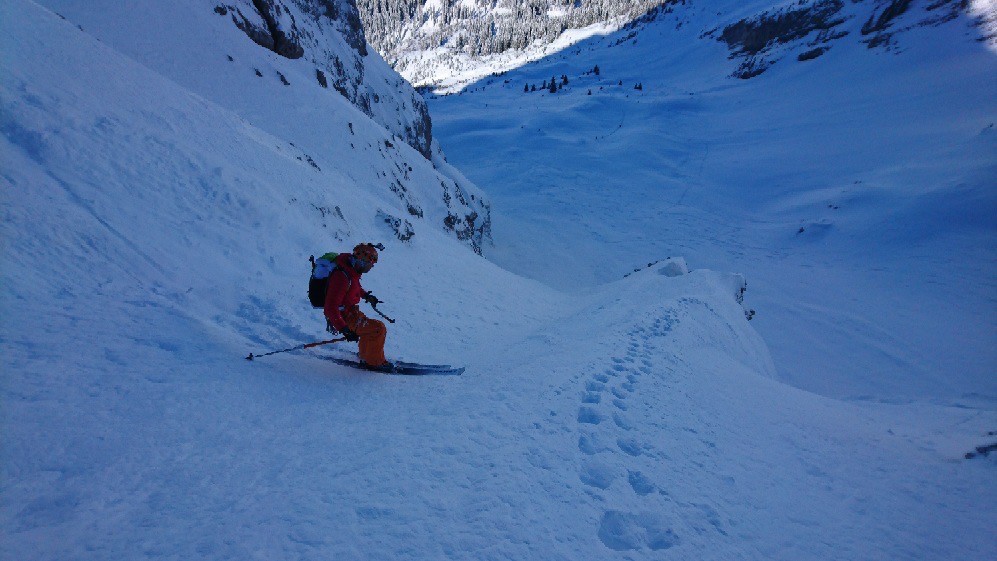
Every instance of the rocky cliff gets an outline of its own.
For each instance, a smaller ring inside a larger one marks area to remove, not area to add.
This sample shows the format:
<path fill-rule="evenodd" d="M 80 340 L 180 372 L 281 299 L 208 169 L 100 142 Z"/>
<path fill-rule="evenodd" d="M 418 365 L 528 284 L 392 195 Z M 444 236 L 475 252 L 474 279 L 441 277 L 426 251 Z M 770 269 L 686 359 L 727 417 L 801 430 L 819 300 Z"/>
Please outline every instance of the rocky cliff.
<path fill-rule="evenodd" d="M 375 121 L 398 135 L 427 158 L 431 158 L 432 136 L 431 120 L 425 102 L 408 84 L 398 81 L 392 84 L 375 84 L 368 77 L 369 53 L 363 26 L 356 4 L 351 0 L 232 0 L 215 5 L 215 13 L 227 17 L 253 41 L 281 56 L 291 59 L 304 58 L 316 66 L 316 81 L 324 87 L 332 87 Z"/>
<path fill-rule="evenodd" d="M 434 138 L 425 100 L 368 45 L 356 4 L 351 0 L 178 0 L 163 4 L 104 0 L 39 0 L 42 4 L 86 33 L 210 103 L 239 116 L 261 141 L 303 167 L 322 188 L 310 190 L 275 167 L 271 181 L 286 191 L 289 204 L 302 210 L 306 220 L 319 222 L 336 241 L 346 243 L 380 229 L 374 237 L 409 242 L 429 229 L 448 233 L 479 253 L 491 242 L 490 206 L 483 193 L 448 163 Z"/>

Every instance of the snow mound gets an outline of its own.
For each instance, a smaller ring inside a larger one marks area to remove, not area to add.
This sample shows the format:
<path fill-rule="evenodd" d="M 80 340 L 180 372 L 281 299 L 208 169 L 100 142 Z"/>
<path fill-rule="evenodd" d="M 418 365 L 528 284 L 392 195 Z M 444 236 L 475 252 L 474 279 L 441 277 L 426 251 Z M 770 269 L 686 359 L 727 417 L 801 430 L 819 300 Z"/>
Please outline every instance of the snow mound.
<path fill-rule="evenodd" d="M 667 277 L 674 277 L 683 275 L 689 273 L 689 269 L 684 258 L 679 257 L 677 258 L 669 258 L 666 264 L 658 270 L 659 273 Z"/>

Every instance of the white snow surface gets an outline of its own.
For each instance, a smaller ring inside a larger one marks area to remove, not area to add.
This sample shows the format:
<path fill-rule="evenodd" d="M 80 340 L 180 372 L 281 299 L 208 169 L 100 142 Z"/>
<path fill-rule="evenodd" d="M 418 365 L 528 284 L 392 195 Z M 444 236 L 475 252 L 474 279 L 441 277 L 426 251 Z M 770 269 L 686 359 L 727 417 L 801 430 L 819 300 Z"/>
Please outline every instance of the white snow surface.
<path fill-rule="evenodd" d="M 639 30 L 580 44 L 566 52 L 475 85 L 461 93 L 429 100 L 436 130 L 452 161 L 495 200 L 497 248 L 490 257 L 505 268 L 567 289 L 596 286 L 658 259 L 683 255 L 690 264 L 746 273 L 748 306 L 759 311 L 754 324 L 771 348 L 782 380 L 831 397 L 896 401 L 924 400 L 948 405 L 992 407 L 997 393 L 997 157 L 997 58 L 977 40 L 977 33 L 965 16 L 938 27 L 918 27 L 897 36 L 893 49 L 870 49 L 860 41 L 864 18 L 854 15 L 842 28 L 850 33 L 815 61 L 796 61 L 805 44 L 780 47 L 782 58 L 762 75 L 747 81 L 728 77 L 735 67 L 724 44 L 703 34 L 768 7 L 758 0 L 724 20 L 707 8 L 679 10 Z M 568 75 L 568 87 L 552 95 L 540 86 Z M 537 92 L 523 93 L 524 85 L 536 85 Z"/>
<path fill-rule="evenodd" d="M 236 94 L 205 96 L 239 84 L 222 59 L 182 81 L 133 38 L 124 50 L 29 0 L 0 0 L 0 244 L 0 407 L 0 557 L 19 560 L 82 559 L 943 559 L 996 557 L 993 458 L 961 459 L 997 427 L 993 395 L 993 133 L 993 56 L 980 44 L 928 32 L 901 56 L 871 53 L 869 66 L 854 68 L 845 49 L 830 51 L 822 79 L 787 63 L 771 82 L 735 83 L 691 74 L 692 64 L 726 65 L 721 46 L 690 42 L 655 64 L 688 60 L 686 79 L 631 62 L 642 52 L 598 51 L 604 82 L 644 80 L 644 94 L 622 89 L 588 97 L 578 75 L 592 60 L 555 58 L 522 70 L 524 78 L 568 71 L 574 84 L 564 97 L 523 97 L 521 82 L 433 102 L 447 146 L 470 178 L 489 188 L 504 220 L 490 263 L 438 228 L 421 227 L 407 244 L 389 237 L 368 210 L 398 205 L 397 199 L 364 184 L 386 164 L 380 149 L 349 151 L 347 143 L 382 141 L 386 131 L 343 100 L 321 103 L 325 115 L 267 115 L 265 102 L 249 107 Z M 392 377 L 356 371 L 321 359 L 351 354 L 343 344 L 246 360 L 242 357 L 325 338 L 324 321 L 305 299 L 307 257 L 362 241 L 384 241 L 388 247 L 364 282 L 393 317 L 387 349 L 390 358 L 464 365 L 464 376 Z M 877 348 L 895 356 L 909 377 L 864 387 L 860 374 L 841 361 L 822 361 L 836 391 L 815 391 L 806 360 L 850 340 L 860 361 L 872 363 Z M 823 348 L 770 353 L 760 331 L 776 349 L 793 349 L 766 317 L 793 322 L 781 329 L 817 339 L 847 321 Z M 187 45 L 229 41 L 245 61 L 275 60 L 234 31 L 229 39 L 183 35 Z M 915 316 L 944 333 L 938 347 L 921 347 L 928 326 L 891 333 Z M 897 80 L 917 93 L 890 102 L 856 90 L 888 91 Z M 746 272 L 759 318 L 749 322 L 737 300 L 746 279 Z M 411 150 L 412 175 L 422 182 L 439 182 L 438 174 Z M 347 218 L 334 220 L 316 209 L 336 206 Z M 324 136 L 311 128 L 318 117 L 332 121 Z M 848 383 L 874 399 L 848 399 Z M 923 308 L 904 311 L 913 297 Z"/>

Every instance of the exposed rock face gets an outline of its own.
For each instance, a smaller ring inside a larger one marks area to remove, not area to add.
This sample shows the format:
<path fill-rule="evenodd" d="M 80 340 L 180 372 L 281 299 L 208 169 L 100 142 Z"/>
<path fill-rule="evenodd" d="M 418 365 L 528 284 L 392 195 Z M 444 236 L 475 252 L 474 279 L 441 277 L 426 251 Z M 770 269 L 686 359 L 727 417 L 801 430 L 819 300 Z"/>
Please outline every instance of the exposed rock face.
<path fill-rule="evenodd" d="M 432 145 L 432 125 L 427 104 L 411 85 L 390 71 L 384 61 L 368 52 L 364 28 L 354 0 L 229 0 L 215 8 L 216 13 L 231 16 L 233 23 L 257 44 L 287 58 L 310 60 L 316 67 L 315 77 L 320 86 L 334 89 L 391 133 L 393 138 L 403 140 L 436 165 L 448 167 L 438 145 Z M 491 238 L 490 208 L 486 200 L 464 192 L 455 181 L 452 196 L 450 187 L 442 183 L 446 216 L 443 227 L 480 254 Z M 412 171 L 391 140 L 385 140 L 379 150 L 394 163 L 381 175 L 386 186 L 402 203 L 410 218 L 425 218 L 423 203 L 414 191 L 410 175 Z M 379 217 L 400 240 L 407 241 L 415 235 L 415 228 L 409 220 L 381 211 Z M 385 82 L 385 69 L 390 75 Z"/>
<path fill-rule="evenodd" d="M 897 18 L 907 11 L 911 4 L 912 0 L 890 0 L 888 4 L 874 11 L 862 28 L 862 34 L 867 35 L 874 32 L 881 32 L 888 28 L 893 20 Z"/>
<path fill-rule="evenodd" d="M 741 20 L 724 28 L 718 39 L 728 44 L 731 51 L 731 58 L 743 58 L 742 64 L 732 73 L 736 77 L 746 79 L 762 74 L 774 61 L 770 55 L 777 45 L 799 41 L 815 33 L 808 45 L 811 49 L 801 60 L 808 60 L 821 55 L 829 48 L 830 42 L 848 34 L 843 31 L 834 31 L 848 19 L 840 14 L 845 4 L 840 0 L 820 0 L 808 6 L 793 7 L 761 14 L 753 18 Z"/>
<path fill-rule="evenodd" d="M 444 221 L 444 225 L 447 230 L 454 233 L 458 239 L 467 242 L 477 254 L 481 254 L 483 245 L 491 239 L 491 228 L 490 205 L 486 200 L 474 201 L 474 195 L 467 195 L 459 184 L 455 182 L 452 196 L 450 188 L 446 183 L 441 183 L 444 193 L 444 201 L 448 210 L 448 214 Z M 475 211 L 469 213 L 465 212 L 465 208 L 474 208 L 476 205 L 482 210 L 481 214 Z"/>
<path fill-rule="evenodd" d="M 785 43 L 803 38 L 815 31 L 825 31 L 843 23 L 844 19 L 837 17 L 844 5 L 841 0 L 824 0 L 810 6 L 773 12 L 766 12 L 751 20 L 742 20 L 725 28 L 719 38 L 728 44 L 734 55 L 756 55 L 775 43 Z"/>
<path fill-rule="evenodd" d="M 369 49 L 354 0 L 174 0 L 160 3 L 122 2 L 118 0 L 38 0 L 90 35 L 211 104 L 236 114 L 246 126 L 246 133 L 286 160 L 287 169 L 275 168 L 274 181 L 297 178 L 282 185 L 292 206 L 299 207 L 301 220 L 315 220 L 335 240 L 348 241 L 373 226 L 405 242 L 426 231 L 445 232 L 479 253 L 491 242 L 488 203 L 482 192 L 445 158 L 437 142 L 433 142 L 427 106 L 421 96 L 376 53 Z M 228 181 L 228 174 L 216 168 L 210 181 Z M 456 184 L 461 186 L 462 197 L 452 196 Z"/>
<path fill-rule="evenodd" d="M 386 84 L 370 84 L 367 75 L 370 58 L 363 26 L 354 0 L 228 0 L 215 6 L 215 12 L 223 16 L 230 16 L 233 23 L 257 44 L 289 59 L 305 58 L 316 65 L 316 80 L 325 87 L 332 87 L 362 111 L 430 159 L 432 142 L 432 126 L 427 106 L 421 96 L 403 79 L 391 84 L 396 91 L 386 91 Z"/>
<path fill-rule="evenodd" d="M 842 0 L 812 0 L 798 3 L 782 9 L 767 11 L 726 26 L 717 37 L 716 30 L 707 34 L 727 44 L 731 53 L 729 58 L 742 60 L 731 76 L 746 79 L 760 75 L 792 49 L 798 49 L 797 60 L 806 61 L 818 58 L 830 49 L 835 42 L 849 35 L 848 22 L 856 18 L 864 23 L 860 29 L 863 42 L 870 48 L 891 48 L 896 34 L 918 27 L 940 25 L 968 12 L 969 0 L 935 0 L 925 4 L 907 0 L 852 0 L 847 4 Z"/>
<path fill-rule="evenodd" d="M 420 198 L 410 176 L 412 171 L 392 140 L 404 141 L 437 166 L 449 168 L 438 146 L 432 143 L 432 125 L 427 104 L 410 84 L 390 70 L 382 59 L 368 51 L 364 29 L 354 0 L 227 0 L 214 8 L 217 15 L 226 16 L 256 44 L 286 58 L 310 60 L 315 66 L 315 79 L 321 87 L 334 89 L 391 133 L 391 140 L 385 140 L 378 150 L 390 163 L 387 171 L 378 173 L 379 179 L 399 200 L 411 219 L 425 218 L 424 199 Z M 441 226 L 480 254 L 491 239 L 490 209 L 486 200 L 467 194 L 454 182 L 453 188 L 442 182 L 445 218 Z M 410 221 L 381 210 L 377 216 L 394 235 L 404 242 L 415 236 L 416 228 Z"/>
<path fill-rule="evenodd" d="M 968 0 L 935 0 L 924 6 L 922 13 L 910 18 L 906 17 L 914 5 L 913 0 L 878 0 L 875 4 L 872 12 L 862 27 L 861 32 L 862 36 L 872 36 L 865 41 L 869 48 L 882 47 L 889 48 L 893 43 L 893 39 L 895 34 L 917 27 L 938 25 L 953 20 L 961 13 L 967 13 L 969 6 Z M 900 21 L 907 19 L 911 21 Z"/>
<path fill-rule="evenodd" d="M 299 44 L 297 37 L 289 37 L 278 23 L 282 15 L 280 5 L 268 0 L 254 0 L 253 2 L 258 14 L 263 20 L 264 26 L 260 27 L 245 17 L 237 7 L 234 11 L 233 17 L 236 21 L 236 25 L 258 44 L 273 51 L 282 56 L 292 59 L 302 58 L 305 49 Z"/>

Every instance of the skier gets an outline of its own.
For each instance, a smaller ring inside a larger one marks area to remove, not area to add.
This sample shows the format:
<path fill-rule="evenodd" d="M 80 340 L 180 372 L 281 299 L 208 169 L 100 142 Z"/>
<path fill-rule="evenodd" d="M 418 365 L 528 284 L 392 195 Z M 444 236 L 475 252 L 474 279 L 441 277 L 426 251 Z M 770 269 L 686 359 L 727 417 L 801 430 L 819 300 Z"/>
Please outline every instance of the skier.
<path fill-rule="evenodd" d="M 337 266 L 330 276 L 325 300 L 324 313 L 331 328 L 337 330 L 349 341 L 358 341 L 360 364 L 363 368 L 383 372 L 394 372 L 394 365 L 387 361 L 384 354 L 384 347 L 387 331 L 383 322 L 366 317 L 360 310 L 359 303 L 361 299 L 377 302 L 373 295 L 364 291 L 360 283 L 361 276 L 370 270 L 379 258 L 376 248 L 371 244 L 361 243 L 354 248 L 352 253 L 339 254 L 335 261 Z"/>

